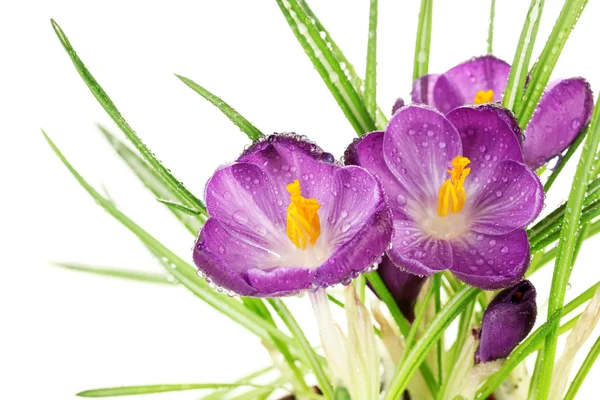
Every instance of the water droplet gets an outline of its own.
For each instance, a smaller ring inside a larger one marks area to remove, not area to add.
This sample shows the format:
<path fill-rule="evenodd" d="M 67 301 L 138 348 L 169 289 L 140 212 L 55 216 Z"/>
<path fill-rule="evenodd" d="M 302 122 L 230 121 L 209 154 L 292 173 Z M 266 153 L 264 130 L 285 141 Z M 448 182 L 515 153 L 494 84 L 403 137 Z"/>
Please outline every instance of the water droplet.
<path fill-rule="evenodd" d="M 446 147 L 446 143 L 444 142 L 439 142 L 438 144 L 439 148 L 444 149 Z"/>
<path fill-rule="evenodd" d="M 492 247 L 496 246 L 496 240 L 492 239 L 491 239 L 488 244 L 491 248 Z"/>
<path fill-rule="evenodd" d="M 346 218 L 348 215 L 348 211 L 346 210 L 342 210 L 340 214 L 342 218 Z"/>
<path fill-rule="evenodd" d="M 509 248 L 507 246 L 503 246 L 500 251 L 503 254 L 507 254 L 509 252 Z"/>
<path fill-rule="evenodd" d="M 405 206 L 407 204 L 407 200 L 404 196 L 400 194 L 396 198 L 397 203 L 401 206 Z"/>
<path fill-rule="evenodd" d="M 244 211 L 240 210 L 236 211 L 235 211 L 232 216 L 238 223 L 242 224 L 246 224 L 248 221 L 248 217 Z"/>
<path fill-rule="evenodd" d="M 498 198 L 502 196 L 502 192 L 500 191 L 496 191 L 496 197 L 498 197 Z"/>
<path fill-rule="evenodd" d="M 350 230 L 351 226 L 351 224 L 347 222 L 342 225 L 341 232 L 344 233 L 348 232 Z"/>
<path fill-rule="evenodd" d="M 480 152 L 482 152 L 482 153 L 486 151 L 486 149 L 487 149 L 485 145 L 481 145 L 479 148 Z"/>

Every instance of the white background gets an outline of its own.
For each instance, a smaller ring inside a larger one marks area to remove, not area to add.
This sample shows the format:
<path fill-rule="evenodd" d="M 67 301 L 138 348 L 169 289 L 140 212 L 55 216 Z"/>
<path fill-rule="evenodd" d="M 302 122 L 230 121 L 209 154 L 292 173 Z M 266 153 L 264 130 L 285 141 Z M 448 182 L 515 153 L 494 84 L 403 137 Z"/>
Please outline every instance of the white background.
<path fill-rule="evenodd" d="M 48 23 L 51 16 L 61 25 L 86 64 L 150 148 L 195 193 L 201 196 L 206 180 L 218 165 L 231 161 L 249 141 L 220 112 L 178 81 L 173 72 L 189 77 L 225 99 L 264 132 L 293 131 L 305 134 L 338 157 L 356 135 L 295 39 L 274 1 L 81 2 L 55 1 L 5 1 L 0 4 L 0 134 L 1 192 L 0 222 L 2 273 L 0 280 L 0 399 L 70 399 L 78 391 L 98 387 L 137 384 L 230 381 L 270 362 L 257 339 L 186 292 L 185 288 L 142 284 L 86 275 L 50 267 L 49 260 L 77 261 L 102 266 L 116 266 L 159 272 L 161 268 L 132 235 L 96 206 L 53 155 L 39 132 L 42 126 L 85 177 L 97 187 L 105 185 L 122 210 L 188 260 L 193 239 L 143 187 L 105 143 L 94 125 L 99 122 L 120 134 L 82 82 Z M 378 102 L 386 111 L 398 96 L 409 99 L 418 1 L 380 1 Z M 489 2 L 481 0 L 435 1 L 430 71 L 443 71 L 464 60 L 485 53 Z M 364 72 L 368 1 L 312 0 L 314 10 L 360 73 Z M 555 70 L 555 77 L 586 76 L 596 91 L 600 86 L 600 62 L 596 52 L 600 3 L 592 0 L 572 35 Z M 494 52 L 510 62 L 529 2 L 521 0 L 498 0 Z M 600 279 L 596 238 L 585 245 L 573 274 L 568 299 Z M 539 53 L 563 2 L 551 0 L 546 2 L 535 54 Z M 307 297 L 290 301 L 306 328 L 315 335 Z M 600 366 L 596 366 L 579 394 L 581 399 L 596 399 Z M 534 278 L 540 293 L 540 315 L 544 318 L 550 268 Z M 557 184 L 548 200 L 548 210 L 567 197 L 569 185 L 565 179 Z M 180 398 L 195 398 L 193 392 Z"/>

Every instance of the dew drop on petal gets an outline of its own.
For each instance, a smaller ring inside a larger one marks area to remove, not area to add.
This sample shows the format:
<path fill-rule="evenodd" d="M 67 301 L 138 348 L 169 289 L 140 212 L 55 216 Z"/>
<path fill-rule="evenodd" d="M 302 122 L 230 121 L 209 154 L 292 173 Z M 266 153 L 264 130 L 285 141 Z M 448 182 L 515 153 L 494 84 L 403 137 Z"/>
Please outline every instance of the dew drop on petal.
<path fill-rule="evenodd" d="M 236 211 L 235 211 L 232 216 L 238 223 L 243 224 L 247 223 L 248 221 L 248 217 L 244 211 L 240 210 Z"/>
<path fill-rule="evenodd" d="M 507 246 L 503 246 L 500 251 L 503 254 L 507 254 L 509 252 L 509 248 Z"/>

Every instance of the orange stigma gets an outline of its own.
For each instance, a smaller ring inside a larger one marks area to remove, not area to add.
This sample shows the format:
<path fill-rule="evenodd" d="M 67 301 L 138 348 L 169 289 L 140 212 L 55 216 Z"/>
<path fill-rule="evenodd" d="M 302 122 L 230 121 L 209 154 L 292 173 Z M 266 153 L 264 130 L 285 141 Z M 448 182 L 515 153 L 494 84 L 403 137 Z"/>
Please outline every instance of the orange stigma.
<path fill-rule="evenodd" d="M 449 212 L 455 214 L 461 211 L 465 204 L 466 200 L 466 193 L 463 186 L 466 178 L 470 172 L 470 168 L 465 168 L 471 162 L 467 157 L 457 156 L 451 162 L 453 168 L 447 171 L 451 177 L 444 182 L 439 191 L 437 212 L 439 216 L 443 217 L 447 216 Z"/>
<path fill-rule="evenodd" d="M 308 243 L 312 246 L 314 246 L 321 233 L 320 228 L 320 220 L 317 212 L 322 206 L 313 198 L 306 198 L 301 195 L 300 181 L 296 180 L 285 187 L 290 194 L 291 202 L 287 211 L 287 234 L 291 241 L 300 249 L 305 250 Z"/>
<path fill-rule="evenodd" d="M 474 104 L 478 104 L 478 105 L 482 104 L 491 103 L 492 102 L 494 98 L 494 94 L 493 90 L 488 90 L 486 91 L 479 91 L 477 92 L 473 101 Z"/>

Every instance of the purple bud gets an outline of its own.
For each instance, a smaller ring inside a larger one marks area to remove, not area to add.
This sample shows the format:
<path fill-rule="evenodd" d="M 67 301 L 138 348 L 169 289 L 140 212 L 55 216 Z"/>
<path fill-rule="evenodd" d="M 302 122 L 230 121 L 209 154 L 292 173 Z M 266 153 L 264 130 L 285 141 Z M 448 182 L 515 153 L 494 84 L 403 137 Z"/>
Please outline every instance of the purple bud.
<path fill-rule="evenodd" d="M 536 301 L 536 291 L 531 282 L 524 280 L 512 287 L 504 290 L 497 294 L 489 304 L 483 315 L 479 337 L 480 341 L 479 346 L 475 354 L 475 364 L 484 363 L 507 357 L 512 351 L 530 332 L 535 322 L 537 312 Z"/>
<path fill-rule="evenodd" d="M 404 107 L 405 103 L 403 99 L 402 98 L 398 98 L 395 102 L 392 108 L 392 115 L 394 115 L 400 108 Z"/>
<path fill-rule="evenodd" d="M 382 261 L 379 265 L 378 272 L 382 280 L 392 295 L 404 316 L 410 323 L 415 319 L 414 310 L 415 304 L 420 291 L 426 280 L 426 278 L 411 274 L 401 269 L 397 266 L 384 254 Z"/>

